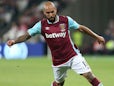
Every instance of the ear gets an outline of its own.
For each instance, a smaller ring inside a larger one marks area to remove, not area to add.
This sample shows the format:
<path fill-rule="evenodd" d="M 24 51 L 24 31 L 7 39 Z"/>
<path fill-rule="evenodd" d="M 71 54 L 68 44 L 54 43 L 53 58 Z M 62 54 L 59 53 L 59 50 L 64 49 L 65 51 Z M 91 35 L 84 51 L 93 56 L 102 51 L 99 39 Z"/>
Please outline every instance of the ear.
<path fill-rule="evenodd" d="M 57 8 L 55 8 L 55 12 L 57 13 Z"/>
<path fill-rule="evenodd" d="M 46 15 L 45 10 L 42 11 L 44 15 Z"/>
<path fill-rule="evenodd" d="M 42 12 L 45 13 L 44 9 L 43 8 Z"/>

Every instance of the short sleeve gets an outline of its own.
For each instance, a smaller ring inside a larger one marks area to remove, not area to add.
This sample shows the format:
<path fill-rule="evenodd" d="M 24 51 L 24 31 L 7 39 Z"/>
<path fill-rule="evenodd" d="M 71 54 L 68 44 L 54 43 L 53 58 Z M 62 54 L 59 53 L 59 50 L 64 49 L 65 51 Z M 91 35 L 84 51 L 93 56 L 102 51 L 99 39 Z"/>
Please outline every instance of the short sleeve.
<path fill-rule="evenodd" d="M 67 15 L 68 21 L 69 30 L 74 29 L 78 29 L 80 25 L 74 20 L 70 17 L 68 16 Z"/>
<path fill-rule="evenodd" d="M 40 34 L 41 32 L 41 21 L 39 21 L 39 22 L 35 24 L 32 28 L 28 29 L 28 31 L 26 31 L 30 34 L 29 35 L 33 36 L 37 34 Z"/>

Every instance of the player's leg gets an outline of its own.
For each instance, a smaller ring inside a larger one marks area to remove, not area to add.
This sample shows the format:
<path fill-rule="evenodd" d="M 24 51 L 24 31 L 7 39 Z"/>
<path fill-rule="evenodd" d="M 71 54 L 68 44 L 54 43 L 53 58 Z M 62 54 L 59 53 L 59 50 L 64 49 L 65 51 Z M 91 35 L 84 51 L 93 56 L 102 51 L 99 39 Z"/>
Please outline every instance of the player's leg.
<path fill-rule="evenodd" d="M 65 81 L 66 74 L 68 69 L 67 67 L 53 67 L 53 70 L 55 81 L 52 81 L 54 82 L 50 85 L 53 86 L 63 86 Z"/>
<path fill-rule="evenodd" d="M 79 55 L 73 58 L 75 59 L 72 60 L 72 64 L 71 68 L 76 72 L 79 74 L 84 76 L 92 85 L 93 86 L 103 86 L 99 80 L 92 74 L 91 69 L 87 63 L 84 57 L 81 56 L 83 55 Z"/>
<path fill-rule="evenodd" d="M 54 81 L 51 86 L 63 86 L 64 85 L 64 81 L 59 83 L 58 83 L 55 81 Z"/>
<path fill-rule="evenodd" d="M 89 72 L 81 74 L 83 76 L 93 85 L 91 86 L 103 86 L 103 84 L 94 76 L 92 72 Z"/>

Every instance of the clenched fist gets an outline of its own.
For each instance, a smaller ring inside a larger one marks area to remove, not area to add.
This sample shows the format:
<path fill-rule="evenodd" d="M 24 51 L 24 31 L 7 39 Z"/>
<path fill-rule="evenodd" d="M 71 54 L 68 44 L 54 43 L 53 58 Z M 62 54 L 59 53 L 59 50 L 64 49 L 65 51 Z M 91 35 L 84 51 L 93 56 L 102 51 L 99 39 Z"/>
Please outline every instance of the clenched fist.
<path fill-rule="evenodd" d="M 16 43 L 15 42 L 14 40 L 8 40 L 7 43 L 8 46 L 11 46 Z"/>
<path fill-rule="evenodd" d="M 98 36 L 97 41 L 98 39 L 99 44 L 105 44 L 105 40 L 102 36 Z"/>

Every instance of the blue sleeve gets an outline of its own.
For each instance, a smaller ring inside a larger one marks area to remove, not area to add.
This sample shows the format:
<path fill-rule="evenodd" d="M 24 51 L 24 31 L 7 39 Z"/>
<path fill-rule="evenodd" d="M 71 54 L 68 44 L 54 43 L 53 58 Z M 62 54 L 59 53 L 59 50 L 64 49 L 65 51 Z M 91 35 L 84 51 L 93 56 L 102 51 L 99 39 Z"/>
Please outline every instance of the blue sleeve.
<path fill-rule="evenodd" d="M 28 31 L 26 31 L 30 34 L 29 35 L 33 36 L 37 34 L 40 34 L 41 32 L 41 21 L 39 21 L 39 22 L 35 24 L 32 28 L 28 29 Z"/>
<path fill-rule="evenodd" d="M 80 25 L 74 20 L 70 17 L 68 16 L 67 15 L 68 21 L 69 30 L 74 29 L 78 29 Z"/>

